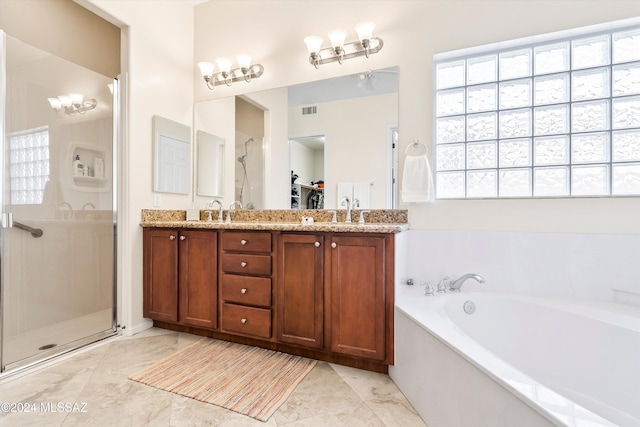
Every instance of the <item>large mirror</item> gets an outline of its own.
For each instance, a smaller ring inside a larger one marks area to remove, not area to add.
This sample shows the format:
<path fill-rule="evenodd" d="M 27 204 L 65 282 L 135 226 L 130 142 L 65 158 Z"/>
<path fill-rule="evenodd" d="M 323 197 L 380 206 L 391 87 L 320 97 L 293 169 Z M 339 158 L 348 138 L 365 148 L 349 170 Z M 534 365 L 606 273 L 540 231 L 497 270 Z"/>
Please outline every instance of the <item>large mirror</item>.
<path fill-rule="evenodd" d="M 170 120 L 156 115 L 152 118 L 154 163 L 153 190 L 157 192 L 185 194 L 190 194 L 191 178 L 191 127 Z"/>
<path fill-rule="evenodd" d="M 227 150 L 235 148 L 233 155 L 227 155 L 224 176 L 225 196 L 231 200 L 240 200 L 246 207 L 258 209 L 324 208 L 340 210 L 342 197 L 358 198 L 362 209 L 387 209 L 396 207 L 398 115 L 398 66 L 297 85 L 195 103 L 194 128 L 218 135 L 227 142 Z"/>

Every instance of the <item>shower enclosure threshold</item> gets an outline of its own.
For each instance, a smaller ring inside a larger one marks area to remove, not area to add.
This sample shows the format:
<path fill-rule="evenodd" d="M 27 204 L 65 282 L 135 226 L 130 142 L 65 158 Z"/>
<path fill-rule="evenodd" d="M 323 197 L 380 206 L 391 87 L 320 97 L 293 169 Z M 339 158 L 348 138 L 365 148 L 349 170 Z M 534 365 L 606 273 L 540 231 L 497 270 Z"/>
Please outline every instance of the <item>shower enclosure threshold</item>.
<path fill-rule="evenodd" d="M 113 309 L 107 309 L 51 325 L 14 336 L 5 336 L 5 342 L 3 346 L 3 371 L 8 371 L 44 360 L 56 355 L 64 353 L 116 333 L 113 323 Z"/>

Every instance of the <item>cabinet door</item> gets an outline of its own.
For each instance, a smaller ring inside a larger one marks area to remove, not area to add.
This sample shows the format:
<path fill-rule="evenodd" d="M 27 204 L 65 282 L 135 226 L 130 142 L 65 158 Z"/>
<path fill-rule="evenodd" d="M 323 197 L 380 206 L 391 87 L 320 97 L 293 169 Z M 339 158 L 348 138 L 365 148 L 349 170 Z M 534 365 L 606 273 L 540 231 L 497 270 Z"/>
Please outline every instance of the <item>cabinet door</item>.
<path fill-rule="evenodd" d="M 323 265 L 324 238 L 320 236 L 303 234 L 281 234 L 279 238 L 277 259 L 278 264 L 277 269 L 277 337 L 280 342 L 298 344 L 313 348 L 323 348 L 323 290 L 324 286 Z"/>
<path fill-rule="evenodd" d="M 333 352 L 379 360 L 385 360 L 386 332 L 386 309 L 385 305 L 386 283 L 385 237 L 352 236 L 332 235 L 330 247 L 330 300 L 331 348 Z"/>
<path fill-rule="evenodd" d="M 179 269 L 179 285 L 180 292 L 179 321 L 184 324 L 209 328 L 217 328 L 217 233 L 213 231 L 181 231 L 179 235 L 180 262 Z"/>
<path fill-rule="evenodd" d="M 143 316 L 155 320 L 176 322 L 178 318 L 178 234 L 177 230 L 161 229 L 148 229 L 144 228 L 144 266 L 143 281 L 144 293 Z"/>

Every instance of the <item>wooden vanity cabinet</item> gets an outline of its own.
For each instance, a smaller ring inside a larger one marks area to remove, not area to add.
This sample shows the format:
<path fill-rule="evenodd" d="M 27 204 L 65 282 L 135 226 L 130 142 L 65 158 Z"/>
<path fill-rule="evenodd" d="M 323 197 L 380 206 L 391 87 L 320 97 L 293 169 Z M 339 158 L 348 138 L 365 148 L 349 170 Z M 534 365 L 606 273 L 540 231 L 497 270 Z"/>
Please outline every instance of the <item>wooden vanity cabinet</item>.
<path fill-rule="evenodd" d="M 272 336 L 272 236 L 270 232 L 254 231 L 233 231 L 223 230 L 221 234 L 221 313 L 220 328 L 221 332 L 229 333 L 270 340 Z"/>
<path fill-rule="evenodd" d="M 324 235 L 316 234 L 279 234 L 277 249 L 277 338 L 279 342 L 295 344 L 318 349 L 323 348 L 324 296 Z"/>
<path fill-rule="evenodd" d="M 328 280 L 330 331 L 330 348 L 332 352 L 392 363 L 393 351 L 393 238 L 389 235 L 347 235 L 333 234 L 330 239 L 328 250 L 330 254 L 326 262 Z"/>
<path fill-rule="evenodd" d="M 143 312 L 144 316 L 158 321 L 177 322 L 181 324 L 209 328 L 217 328 L 217 307 L 218 303 L 217 274 L 217 231 L 199 230 L 151 229 L 145 228 L 143 232 L 144 246 L 144 299 Z"/>
<path fill-rule="evenodd" d="M 392 364 L 393 357 L 393 235 L 377 234 L 327 233 L 312 234 L 300 233 L 282 234 L 278 237 L 277 260 L 277 338 L 279 342 L 295 344 L 309 348 L 322 349 L 330 353 L 350 356 Z"/>

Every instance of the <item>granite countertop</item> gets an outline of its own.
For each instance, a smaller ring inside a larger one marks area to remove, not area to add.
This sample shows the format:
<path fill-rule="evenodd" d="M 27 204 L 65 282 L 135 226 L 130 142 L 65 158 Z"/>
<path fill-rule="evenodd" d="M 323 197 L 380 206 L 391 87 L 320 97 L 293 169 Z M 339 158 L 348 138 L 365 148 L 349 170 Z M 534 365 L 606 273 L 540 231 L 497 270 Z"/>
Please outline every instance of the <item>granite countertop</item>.
<path fill-rule="evenodd" d="M 337 223 L 331 222 L 333 215 L 331 210 L 240 210 L 231 212 L 232 222 L 218 222 L 218 211 L 213 211 L 213 221 L 207 221 L 208 211 L 200 210 L 200 220 L 192 221 L 186 221 L 186 210 L 146 210 L 142 211 L 140 226 L 144 228 L 218 229 L 235 230 L 264 230 L 287 231 L 342 232 L 393 233 L 397 233 L 408 229 L 408 215 L 406 210 L 372 210 L 364 213 L 365 225 L 357 222 L 360 215 L 360 210 L 352 210 L 352 217 L 355 222 L 349 223 L 344 222 L 346 211 L 337 210 Z M 308 216 L 313 218 L 314 222 L 302 224 L 302 216 Z M 222 216 L 226 218 L 226 210 Z"/>

